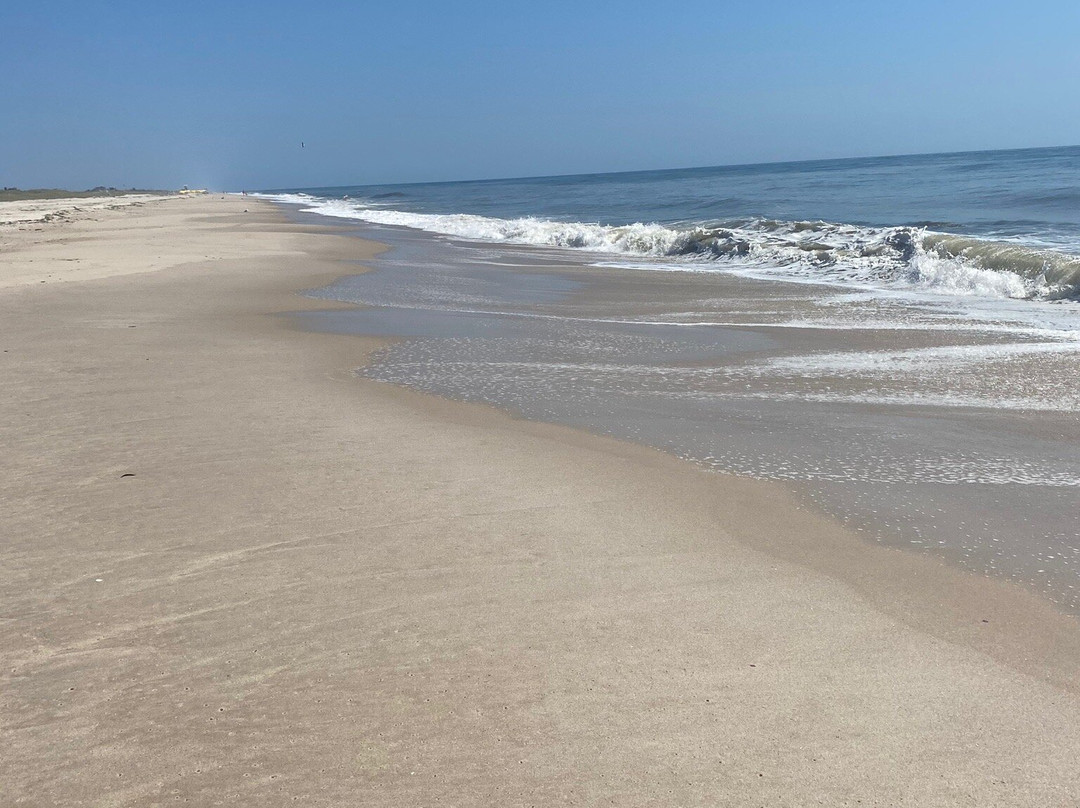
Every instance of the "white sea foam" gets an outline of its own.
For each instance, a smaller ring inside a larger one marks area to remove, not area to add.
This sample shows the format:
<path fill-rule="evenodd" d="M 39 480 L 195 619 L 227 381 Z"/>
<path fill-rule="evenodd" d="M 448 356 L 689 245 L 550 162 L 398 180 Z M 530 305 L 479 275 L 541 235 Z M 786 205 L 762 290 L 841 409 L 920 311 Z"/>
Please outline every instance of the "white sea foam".
<path fill-rule="evenodd" d="M 955 370 L 964 366 L 978 365 L 1040 355 L 1080 353 L 1080 340 L 1068 341 L 995 344 L 958 345 L 895 351 L 858 351 L 801 355 L 794 357 L 778 357 L 754 366 L 755 372 L 768 373 L 788 372 L 802 377 L 860 375 L 871 373 L 883 373 L 893 376 L 899 373 L 922 373 L 935 366 Z"/>
<path fill-rule="evenodd" d="M 1080 258 L 1065 253 L 937 233 L 910 227 L 868 227 L 822 222 L 783 222 L 766 219 L 680 226 L 640 223 L 617 226 L 529 217 L 505 219 L 469 214 L 434 214 L 395 210 L 367 200 L 331 199 L 300 194 L 269 194 L 268 199 L 302 206 L 306 212 L 385 225 L 412 228 L 466 240 L 564 248 L 640 257 L 621 265 L 644 269 L 712 271 L 722 269 L 779 280 L 875 289 L 920 290 L 941 295 L 1002 299 L 1050 299 L 1080 294 Z"/>
<path fill-rule="evenodd" d="M 1039 278 L 1029 282 L 1014 272 L 1002 269 L 987 269 L 953 258 L 949 259 L 926 253 L 920 253 L 913 256 L 911 263 L 915 284 L 939 293 L 959 295 L 974 295 L 1003 298 L 1045 297 L 1047 292 L 1045 281 Z"/>

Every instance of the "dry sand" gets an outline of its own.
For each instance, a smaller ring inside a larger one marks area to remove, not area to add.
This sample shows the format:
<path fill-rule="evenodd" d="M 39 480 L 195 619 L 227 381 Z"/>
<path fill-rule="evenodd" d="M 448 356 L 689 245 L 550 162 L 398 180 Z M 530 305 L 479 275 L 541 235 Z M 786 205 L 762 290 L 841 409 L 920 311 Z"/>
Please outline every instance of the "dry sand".
<path fill-rule="evenodd" d="M 59 220 L 76 221 L 92 218 L 105 211 L 134 206 L 140 206 L 163 199 L 161 194 L 126 194 L 95 196 L 85 196 L 70 198 L 54 198 L 7 200 L 0 200 L 0 225 L 7 227 L 17 225 L 24 229 Z"/>
<path fill-rule="evenodd" d="M 926 559 L 863 545 L 776 486 L 705 473 L 656 452 L 361 381 L 352 372 L 376 341 L 299 331 L 282 312 L 317 305 L 293 293 L 349 271 L 376 246 L 324 230 L 290 225 L 265 202 L 217 198 L 171 199 L 34 230 L 0 230 L 0 468 L 0 678 L 0 802 L 4 805 L 595 805 L 1076 805 L 1080 800 L 1080 695 L 1077 621 L 1004 584 L 962 575 Z"/>

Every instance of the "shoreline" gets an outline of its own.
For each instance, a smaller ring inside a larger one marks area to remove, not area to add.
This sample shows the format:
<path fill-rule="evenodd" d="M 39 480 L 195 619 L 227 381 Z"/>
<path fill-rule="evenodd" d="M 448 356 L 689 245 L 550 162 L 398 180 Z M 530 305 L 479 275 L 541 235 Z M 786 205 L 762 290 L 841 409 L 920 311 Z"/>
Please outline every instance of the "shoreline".
<path fill-rule="evenodd" d="M 757 323 L 724 322 L 723 306 L 743 309 L 775 299 L 777 308 L 805 305 L 789 288 L 702 274 L 644 272 L 595 266 L 572 255 L 510 246 L 464 244 L 416 232 L 355 226 L 345 232 L 384 239 L 395 249 L 374 263 L 375 272 L 344 279 L 311 294 L 320 299 L 361 304 L 357 311 L 310 312 L 302 316 L 304 326 L 328 333 L 392 336 L 398 341 L 361 371 L 360 375 L 451 400 L 484 403 L 526 419 L 562 425 L 658 449 L 720 473 L 781 483 L 868 542 L 931 555 L 968 572 L 1017 584 L 1069 614 L 1080 615 L 1072 500 L 1078 471 L 1074 413 L 860 401 L 865 379 L 814 374 L 818 357 L 867 358 L 883 370 L 905 365 L 898 358 L 958 350 L 998 350 L 996 336 L 908 328 L 905 334 L 876 330 L 770 328 Z M 1002 366 L 984 375 L 961 364 L 956 373 L 923 379 L 928 386 L 988 378 L 1006 385 Z M 1005 366 L 1018 374 L 1013 382 L 1030 390 L 1035 364 Z M 664 314 L 671 310 L 706 327 L 688 329 Z M 295 222 L 327 221 L 322 217 L 292 212 Z M 842 399 L 827 405 L 814 397 L 824 390 Z M 769 373 L 773 364 L 799 371 Z M 702 305 L 711 298 L 737 302 Z"/>
<path fill-rule="evenodd" d="M 367 378 L 362 373 L 368 363 L 353 370 L 359 383 L 441 417 L 479 425 L 491 418 L 509 419 L 515 427 L 552 440 L 586 444 L 595 450 L 632 458 L 645 465 L 663 464 L 667 473 L 698 475 L 738 491 L 732 498 L 757 502 L 765 524 L 757 524 L 746 510 L 742 520 L 721 515 L 716 519 L 737 543 L 839 580 L 859 593 L 868 603 L 917 630 L 947 642 L 960 643 L 1024 672 L 1080 695 L 1080 616 L 1022 583 L 965 569 L 952 559 L 905 547 L 873 542 L 823 509 L 803 483 L 747 477 L 716 470 L 640 441 L 522 415 L 498 405 L 461 399 Z M 331 287 L 352 272 L 318 288 L 301 292 L 318 306 L 297 312 L 294 319 L 303 330 L 377 342 L 380 350 L 408 338 L 337 330 L 310 316 L 374 307 L 305 294 Z M 361 241 L 348 225 L 310 216 L 293 219 L 289 221 L 333 229 Z M 800 535 L 803 519 L 813 524 L 809 537 Z M 797 520 L 778 515 L 799 511 Z"/>
<path fill-rule="evenodd" d="M 184 200 L 184 215 L 162 223 L 193 252 L 215 255 L 134 274 L 82 283 L 8 286 L 0 291 L 8 378 L 7 499 L 19 505 L 2 526 L 11 539 L 0 601 L 8 626 L 1 734 L 11 752 L 0 772 L 17 801 L 156 804 L 176 797 L 267 805 L 302 796 L 316 804 L 413 804 L 441 798 L 463 804 L 584 801 L 694 803 L 712 800 L 940 802 L 962 797 L 984 804 L 1065 804 L 1080 794 L 1071 762 L 1080 748 L 1080 636 L 1075 619 L 1011 585 L 978 578 L 913 554 L 873 547 L 804 508 L 794 520 L 779 515 L 794 499 L 781 485 L 722 477 L 646 448 L 356 378 L 354 370 L 379 341 L 302 331 L 288 313 L 328 307 L 296 293 L 326 284 L 376 248 L 328 228 L 289 225 L 271 205 L 231 199 Z M 140 230 L 114 212 L 114 231 L 82 234 L 129 252 Z M 932 609 L 925 600 L 943 588 L 951 595 Z"/>

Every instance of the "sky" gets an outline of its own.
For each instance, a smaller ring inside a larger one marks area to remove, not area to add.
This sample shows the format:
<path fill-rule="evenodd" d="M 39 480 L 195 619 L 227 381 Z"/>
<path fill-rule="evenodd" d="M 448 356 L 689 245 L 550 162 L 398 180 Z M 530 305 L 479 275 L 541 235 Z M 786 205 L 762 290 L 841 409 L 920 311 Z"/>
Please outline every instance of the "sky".
<path fill-rule="evenodd" d="M 891 2 L 561 2 L 451 2 L 369 1 L 61 2 L 10 4 L 0 16 L 0 186 L 84 188 L 98 186 L 239 190 L 533 176 L 826 158 L 1080 144 L 1080 4 L 1072 0 Z"/>

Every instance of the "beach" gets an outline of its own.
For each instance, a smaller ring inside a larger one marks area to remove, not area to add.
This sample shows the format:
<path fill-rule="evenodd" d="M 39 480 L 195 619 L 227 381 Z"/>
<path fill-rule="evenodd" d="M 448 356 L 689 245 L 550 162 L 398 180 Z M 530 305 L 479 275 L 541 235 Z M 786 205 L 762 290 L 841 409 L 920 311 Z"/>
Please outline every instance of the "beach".
<path fill-rule="evenodd" d="M 315 327 L 350 304 L 299 295 L 364 271 L 383 248 L 340 227 L 292 219 L 271 203 L 246 197 L 160 198 L 45 222 L 13 215 L 0 229 L 0 356 L 3 368 L 0 622 L 0 794 L 13 805 L 595 805 L 1072 805 L 1080 801 L 1080 629 L 1076 617 L 1019 585 L 963 570 L 939 558 L 871 544 L 783 483 L 716 473 L 646 446 L 405 389 L 356 372 L 397 341 Z"/>

